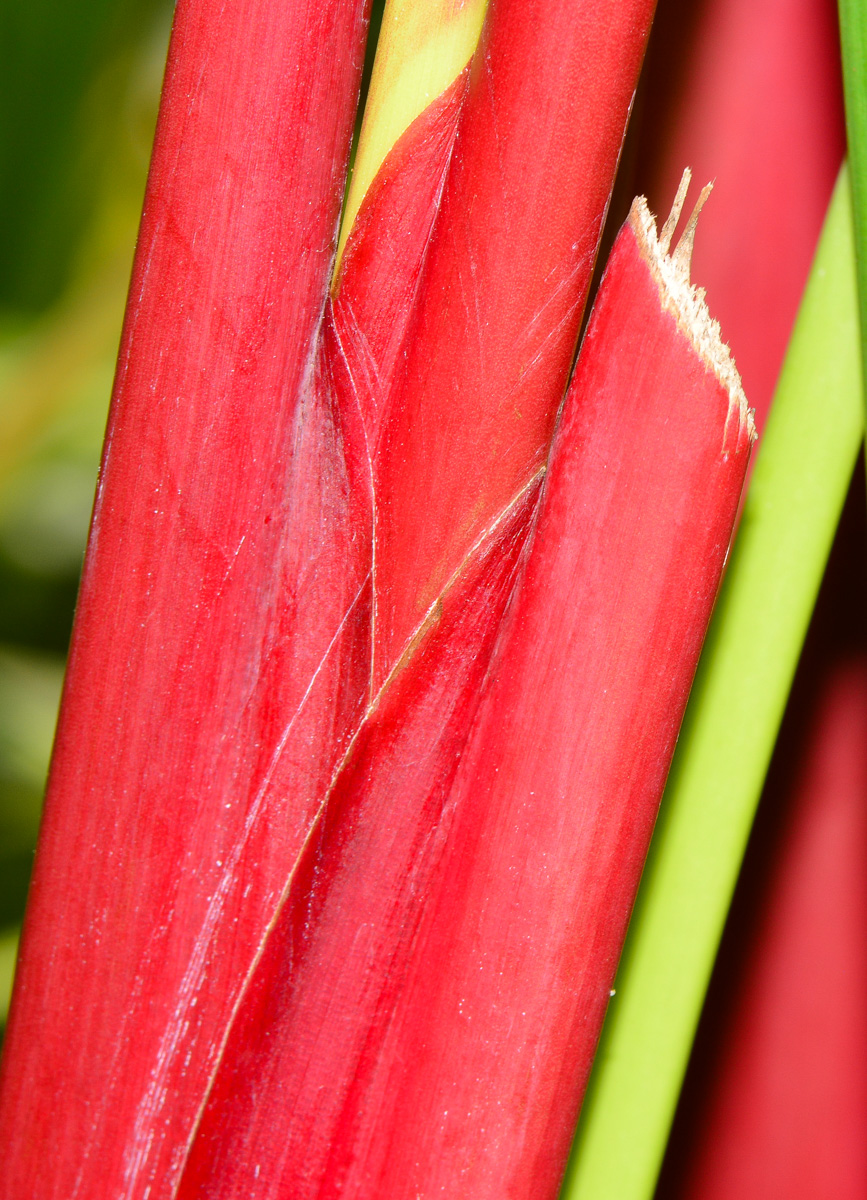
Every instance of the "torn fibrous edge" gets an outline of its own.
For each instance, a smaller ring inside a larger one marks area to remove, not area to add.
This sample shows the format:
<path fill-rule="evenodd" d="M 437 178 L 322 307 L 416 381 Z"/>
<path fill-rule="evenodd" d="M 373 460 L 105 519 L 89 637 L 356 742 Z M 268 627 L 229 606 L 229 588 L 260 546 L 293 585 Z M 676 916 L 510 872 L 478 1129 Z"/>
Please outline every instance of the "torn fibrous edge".
<path fill-rule="evenodd" d="M 748 405 L 739 374 L 729 348 L 722 339 L 718 322 L 711 317 L 705 299 L 705 290 L 695 286 L 690 279 L 690 266 L 697 219 L 713 185 L 708 184 L 702 191 L 682 235 L 673 252 L 669 254 L 670 243 L 682 209 L 691 178 L 689 168 L 684 171 L 671 212 L 659 235 L 645 197 L 639 196 L 633 201 L 628 220 L 658 286 L 663 306 L 673 314 L 681 331 L 688 337 L 699 356 L 729 393 L 730 413 L 736 409 L 741 429 L 745 427 L 751 441 L 756 437 L 753 413 Z"/>

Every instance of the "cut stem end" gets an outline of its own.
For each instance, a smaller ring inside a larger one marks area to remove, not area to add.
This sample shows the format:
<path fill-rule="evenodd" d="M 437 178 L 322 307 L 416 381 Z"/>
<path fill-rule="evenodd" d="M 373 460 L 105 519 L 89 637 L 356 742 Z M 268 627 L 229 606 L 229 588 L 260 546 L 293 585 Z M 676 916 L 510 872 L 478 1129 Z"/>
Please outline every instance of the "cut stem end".
<path fill-rule="evenodd" d="M 673 314 L 682 332 L 688 337 L 707 368 L 713 372 L 728 392 L 732 411 L 736 411 L 741 428 L 746 427 L 751 440 L 756 437 L 753 413 L 748 405 L 739 374 L 729 348 L 722 340 L 718 323 L 711 316 L 707 307 L 704 290 L 695 286 L 690 279 L 691 261 L 698 218 L 713 186 L 710 182 L 703 188 L 673 252 L 669 253 L 672 239 L 681 215 L 691 180 L 691 171 L 686 167 L 669 215 L 658 236 L 655 217 L 650 211 L 645 197 L 639 196 L 633 201 L 628 221 L 659 288 L 663 306 Z"/>

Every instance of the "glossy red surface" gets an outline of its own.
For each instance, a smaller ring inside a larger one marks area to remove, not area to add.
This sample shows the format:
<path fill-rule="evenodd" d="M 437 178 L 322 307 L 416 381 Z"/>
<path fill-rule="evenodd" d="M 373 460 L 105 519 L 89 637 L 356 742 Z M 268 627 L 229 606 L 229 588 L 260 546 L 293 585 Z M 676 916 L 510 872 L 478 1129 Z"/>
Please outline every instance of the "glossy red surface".
<path fill-rule="evenodd" d="M 428 642 L 396 677 L 359 737 L 309 844 L 233 1027 L 178 1195 L 238 1200 L 467 1195 L 475 1198 L 556 1196 L 665 777 L 728 547 L 749 452 L 748 433 L 730 413 L 728 396 L 660 303 L 656 284 L 629 228 L 616 245 L 569 393 L 526 557 L 488 667 L 487 654 L 512 563 L 485 563 L 476 583 L 468 575 L 449 597 Z"/>
<path fill-rule="evenodd" d="M 423 297 L 405 367 L 384 416 L 376 463 L 377 520 L 375 677 L 381 681 L 473 542 L 546 460 L 557 412 L 565 390 L 625 128 L 653 14 L 653 0 L 609 0 L 565 5 L 543 0 L 495 0 L 470 72 L 469 88 L 425 268 Z"/>

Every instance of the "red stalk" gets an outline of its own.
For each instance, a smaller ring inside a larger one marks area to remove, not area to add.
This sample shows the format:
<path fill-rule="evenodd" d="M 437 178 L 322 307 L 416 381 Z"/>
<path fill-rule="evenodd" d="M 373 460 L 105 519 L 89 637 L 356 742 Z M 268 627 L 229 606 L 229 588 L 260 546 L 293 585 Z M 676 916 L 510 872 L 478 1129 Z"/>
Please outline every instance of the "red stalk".
<path fill-rule="evenodd" d="M 352 1106 L 369 1070 L 375 1070 L 378 1035 L 387 1024 L 393 997 L 412 957 L 414 920 L 436 878 L 443 831 L 451 815 L 449 791 L 479 696 L 499 622 L 513 586 L 517 562 L 539 491 L 534 484 L 471 558 L 457 583 L 445 593 L 438 615 L 427 627 L 408 665 L 400 665 L 362 726 L 292 879 L 289 896 L 266 946 L 233 1029 L 178 1196 L 301 1196 L 331 1194 L 327 1185 L 341 1179 L 358 1130 Z"/>
<path fill-rule="evenodd" d="M 553 0 L 537 0 L 532 20 L 515 0 L 493 0 L 479 49 L 469 67 L 400 137 L 367 194 L 346 246 L 326 327 L 324 355 L 344 411 L 360 409 L 371 454 L 375 503 L 374 690 L 380 685 L 475 541 L 531 479 L 544 460 L 567 376 L 653 8 L 651 0 L 580 7 L 566 15 Z M 546 114 L 545 143 L 539 145 L 539 112 Z M 567 195 L 569 204 L 549 201 Z"/>
<path fill-rule="evenodd" d="M 656 266 L 639 208 L 615 245 L 566 405 L 528 557 L 479 700 L 463 692 L 483 670 L 466 641 L 495 594 L 468 581 L 408 670 L 399 669 L 354 745 L 299 867 L 235 1020 L 178 1196 L 211 1200 L 433 1195 L 555 1197 L 663 784 L 731 533 L 752 437 L 745 409 L 682 328 L 696 314 L 693 292 L 675 266 Z M 508 573 L 493 577 L 499 607 L 507 595 Z M 443 675 L 458 669 L 460 691 L 442 690 Z M 714 337 L 705 324 L 704 355 Z"/>
<path fill-rule="evenodd" d="M 354 432 L 309 377 L 331 269 L 359 77 L 366 5 L 325 0 L 312 19 L 306 3 L 214 5 L 203 0 L 178 7 L 88 555 L 4 1059 L 1 1111 L 5 1196 L 76 1197 L 168 1195 L 242 980 L 321 795 L 363 709 L 367 686 L 369 527 L 363 489 L 354 484 Z"/>
<path fill-rule="evenodd" d="M 658 54 L 651 48 L 648 63 L 649 92 L 648 127 L 641 141 L 638 185 L 656 203 L 671 195 L 687 162 L 698 178 L 715 179 L 714 202 L 706 216 L 695 254 L 695 269 L 713 299 L 714 309 L 732 349 L 760 428 L 764 423 L 829 200 L 845 149 L 836 6 L 832 0 L 709 0 L 699 6 L 675 4 L 660 13 Z M 692 23 L 680 70 L 672 74 L 671 49 L 677 32 Z M 659 112 L 660 90 L 676 100 Z"/>
<path fill-rule="evenodd" d="M 379 685 L 474 542 L 544 463 L 567 378 L 613 179 L 654 6 L 652 0 L 609 0 L 565 6 L 553 0 L 493 0 L 470 72 L 469 87 L 424 272 L 422 296 L 405 367 L 388 402 L 375 461 L 376 527 L 376 638 L 374 678 Z"/>
<path fill-rule="evenodd" d="M 724 1057 L 710 1095 L 681 1194 L 695 1200 L 751 1200 L 779 1195 L 795 1200 L 860 1200 L 867 1192 L 867 1075 L 867 954 L 863 932 L 867 924 L 867 881 L 864 874 L 864 849 L 867 838 L 867 667 L 859 663 L 836 672 L 825 689 L 791 811 L 788 828 L 770 879 L 767 901 L 757 915 L 746 969 L 726 1036 Z"/>

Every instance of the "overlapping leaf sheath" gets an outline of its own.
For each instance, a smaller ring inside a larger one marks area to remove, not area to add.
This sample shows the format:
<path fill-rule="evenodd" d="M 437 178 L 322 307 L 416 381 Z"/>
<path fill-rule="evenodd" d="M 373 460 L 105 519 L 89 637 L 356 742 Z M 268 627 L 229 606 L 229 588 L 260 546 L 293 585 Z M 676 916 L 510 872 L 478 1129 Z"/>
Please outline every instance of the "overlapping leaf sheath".
<path fill-rule="evenodd" d="M 717 1054 L 718 1070 L 702 1103 L 693 1144 L 690 1159 L 676 1194 L 694 1200 L 783 1196 L 796 1200 L 859 1200 L 867 1190 L 867 1077 L 863 1068 L 867 1057 L 867 879 L 864 872 L 864 850 L 867 845 L 867 666 L 858 660 L 828 675 L 814 712 L 810 738 L 783 835 L 759 910 L 754 913 L 749 952 Z"/>
<path fill-rule="evenodd" d="M 450 791 L 505 606 L 539 490 L 535 481 L 478 547 L 432 617 L 407 662 L 398 665 L 357 736 L 292 879 L 289 895 L 259 962 L 233 1030 L 178 1196 L 304 1196 L 336 1193 L 356 1153 L 356 1138 L 376 1139 L 370 1112 L 360 1125 L 356 1109 L 381 1071 L 380 1045 L 413 958 L 416 927 L 438 877 L 445 839 L 454 811 Z"/>
<path fill-rule="evenodd" d="M 534 417 L 524 441 L 530 453 L 507 451 L 495 488 L 481 507 L 473 495 L 443 508 L 436 535 L 449 573 L 465 579 L 473 544 L 495 536 L 505 508 L 531 483 L 544 455 L 573 347 L 599 229 L 645 42 L 652 4 L 586 6 L 568 21 L 546 0 L 529 23 L 522 7 L 505 0 L 496 4 L 489 48 L 451 83 L 388 153 L 365 195 L 331 300 L 327 294 L 364 26 L 364 3 L 327 4 L 314 12 L 299 0 L 278 8 L 255 1 L 218 13 L 207 0 L 182 2 L 177 17 L 6 1058 L 2 1114 L 7 1195 L 171 1196 L 243 984 L 336 765 L 344 753 L 371 695 L 371 565 L 380 563 L 384 580 L 377 586 L 387 612 L 396 580 L 404 599 L 427 587 L 421 603 L 409 602 L 409 621 L 393 644 L 406 642 L 428 611 L 428 577 L 413 568 L 414 551 L 372 551 L 377 494 L 392 514 L 418 502 L 418 492 L 405 486 L 419 461 L 403 454 L 397 474 L 381 482 L 406 414 L 424 412 L 425 395 L 402 386 L 387 451 L 376 424 L 392 397 L 391 371 L 404 367 L 406 333 L 420 330 L 418 299 L 436 336 L 413 337 L 413 362 L 450 360 L 465 319 L 440 321 L 468 179 L 483 203 L 501 205 L 485 217 L 477 213 L 468 268 L 476 278 L 484 224 L 511 235 L 516 263 L 531 282 L 521 303 L 518 281 L 501 267 L 476 280 L 491 312 L 509 297 L 518 340 L 506 374 L 497 363 L 503 334 L 489 321 L 489 348 L 480 339 L 475 394 L 497 404 L 497 388 L 511 377 L 533 379 Z M 467 133 L 451 209 L 430 237 L 442 193 L 455 162 L 454 134 L 466 95 Z M 524 109 L 550 114 L 550 151 L 522 170 L 534 138 Z M 483 446 L 489 425 L 470 404 L 464 414 L 467 436 Z M 443 458 L 445 491 L 463 478 L 466 453 Z M 42 1150 L 48 1110 L 64 1109 L 50 1155 Z M 509 185 L 484 181 L 502 153 L 512 157 Z M 438 396 L 450 407 L 461 379 L 450 367 Z M 438 245 L 439 274 L 429 282 L 426 259 Z M 464 48 L 479 11 L 454 44 Z"/>
<path fill-rule="evenodd" d="M 375 457 L 376 528 L 374 677 L 380 684 L 473 543 L 546 460 L 557 409 L 566 384 L 611 186 L 653 11 L 651 0 L 607 0 L 565 6 L 552 0 L 493 0 L 470 71 L 467 93 L 422 280 L 423 292 L 402 371 L 387 403 Z"/>
<path fill-rule="evenodd" d="M 660 251 L 647 210 L 638 202 L 614 250 L 576 370 L 525 559 L 478 700 L 462 690 L 480 682 L 480 658 L 467 652 L 467 633 L 510 577 L 485 565 L 478 582 L 464 576 L 415 661 L 418 675 L 400 666 L 350 752 L 290 888 L 233 1026 L 179 1193 L 182 1198 L 293 1197 L 555 1196 L 674 742 L 726 554 L 752 439 L 752 426 L 733 367 L 687 275 L 690 231 L 672 261 Z M 442 679 L 455 671 L 458 691 L 442 691 Z"/>
<path fill-rule="evenodd" d="M 399 372 L 416 311 L 426 255 L 454 145 L 455 134 L 469 76 L 466 68 L 396 141 L 367 190 L 343 253 L 328 309 L 323 338 L 323 356 L 333 369 L 345 409 L 357 409 L 362 422 L 372 481 L 372 462 L 383 414 L 395 375 Z"/>
<path fill-rule="evenodd" d="M 362 0 L 318 4 L 183 0 L 178 8 L 115 391 L 5 1055 L 2 1099 L 3 1197 L 170 1196 L 177 1166 L 245 974 L 319 799 L 367 702 L 370 527 L 368 467 L 354 413 L 339 411 L 315 351 L 332 264 L 359 79 L 367 7 Z"/>

